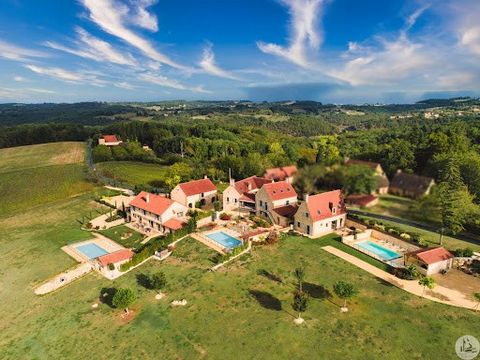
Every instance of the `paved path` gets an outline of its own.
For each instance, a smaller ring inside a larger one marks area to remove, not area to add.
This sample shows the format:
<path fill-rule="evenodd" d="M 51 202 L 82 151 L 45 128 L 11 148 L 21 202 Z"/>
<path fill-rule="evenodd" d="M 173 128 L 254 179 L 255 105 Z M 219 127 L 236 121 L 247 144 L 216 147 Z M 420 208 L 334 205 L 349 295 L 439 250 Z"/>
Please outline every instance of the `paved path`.
<path fill-rule="evenodd" d="M 406 280 L 400 279 L 391 274 L 365 262 L 353 256 L 331 246 L 326 246 L 322 249 L 360 268 L 385 281 L 401 289 L 418 296 L 422 296 L 423 291 L 423 287 L 419 285 L 417 280 Z M 433 290 L 427 290 L 423 297 L 433 301 L 453 306 L 470 309 L 474 309 L 477 303 L 469 298 L 466 295 L 458 291 L 437 285 Z"/>
<path fill-rule="evenodd" d="M 35 294 L 39 295 L 43 295 L 58 289 L 87 274 L 92 270 L 92 265 L 88 262 L 86 263 L 82 263 L 71 269 L 61 273 L 34 289 Z"/>

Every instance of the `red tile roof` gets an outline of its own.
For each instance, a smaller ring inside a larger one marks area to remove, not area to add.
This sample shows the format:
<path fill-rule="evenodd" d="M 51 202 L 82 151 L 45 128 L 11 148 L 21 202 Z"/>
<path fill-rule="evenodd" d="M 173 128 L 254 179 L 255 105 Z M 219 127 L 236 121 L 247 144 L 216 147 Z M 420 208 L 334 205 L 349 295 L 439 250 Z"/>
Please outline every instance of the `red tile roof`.
<path fill-rule="evenodd" d="M 287 206 L 278 207 L 273 209 L 274 212 L 283 217 L 292 217 L 296 212 L 298 208 L 296 205 L 285 205 Z"/>
<path fill-rule="evenodd" d="M 353 195 L 348 195 L 345 199 L 346 202 L 350 204 L 362 206 L 366 206 L 377 199 L 377 197 L 373 195 L 369 194 L 363 194 L 365 195 L 359 194 L 351 194 Z"/>
<path fill-rule="evenodd" d="M 297 168 L 294 164 L 289 166 L 282 167 L 267 169 L 264 176 L 264 177 L 271 180 L 281 181 L 296 174 L 297 172 Z"/>
<path fill-rule="evenodd" d="M 112 263 L 114 264 L 122 261 L 129 260 L 133 257 L 134 253 L 129 249 L 122 249 L 117 251 L 98 257 L 97 259 L 101 265 L 102 266 L 107 266 L 107 265 Z"/>
<path fill-rule="evenodd" d="M 181 229 L 184 225 L 185 223 L 177 219 L 171 218 L 164 223 L 163 226 L 173 230 L 177 230 Z"/>
<path fill-rule="evenodd" d="M 255 203 L 255 194 L 249 193 L 245 193 L 240 196 L 239 200 L 244 202 Z"/>
<path fill-rule="evenodd" d="M 252 176 L 245 179 L 235 182 L 234 188 L 241 194 L 243 194 L 250 191 L 260 189 L 263 185 L 271 182 L 271 179 L 268 179 L 255 176 Z"/>
<path fill-rule="evenodd" d="M 307 203 L 307 208 L 310 215 L 313 221 L 317 221 L 325 219 L 331 217 L 340 215 L 346 213 L 346 209 L 343 202 L 341 190 L 336 190 L 327 192 L 309 196 Z M 332 211 L 333 207 L 337 208 L 334 215 Z"/>
<path fill-rule="evenodd" d="M 428 265 L 453 258 L 454 256 L 449 251 L 442 247 L 438 247 L 434 248 L 417 250 L 416 252 L 412 253 L 423 262 Z"/>
<path fill-rule="evenodd" d="M 205 179 L 195 180 L 188 182 L 179 184 L 180 187 L 185 194 L 186 196 L 190 196 L 208 192 L 215 191 L 216 187 L 210 179 L 206 178 Z"/>
<path fill-rule="evenodd" d="M 147 211 L 157 215 L 162 215 L 174 202 L 173 200 L 166 198 L 162 196 L 149 193 L 142 191 L 130 202 L 130 206 L 133 206 Z"/>
<path fill-rule="evenodd" d="M 106 142 L 117 142 L 119 141 L 117 137 L 115 136 L 117 135 L 103 135 L 102 137 L 105 141 Z"/>
<path fill-rule="evenodd" d="M 268 183 L 263 185 L 263 187 L 272 201 L 274 201 L 294 197 L 298 197 L 296 192 L 291 184 L 285 181 L 279 181 L 281 182 Z"/>

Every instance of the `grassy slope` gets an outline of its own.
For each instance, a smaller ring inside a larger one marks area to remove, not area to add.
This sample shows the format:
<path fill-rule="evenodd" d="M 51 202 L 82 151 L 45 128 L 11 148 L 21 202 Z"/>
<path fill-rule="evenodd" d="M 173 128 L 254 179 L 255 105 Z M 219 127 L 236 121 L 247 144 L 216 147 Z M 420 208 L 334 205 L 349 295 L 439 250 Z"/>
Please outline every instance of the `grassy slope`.
<path fill-rule="evenodd" d="M 73 164 L 83 163 L 85 155 L 85 144 L 81 142 L 61 142 L 59 143 L 51 143 L 0 149 L 0 173 L 25 169 L 52 165 Z"/>
<path fill-rule="evenodd" d="M 48 202 L 62 199 L 92 190 L 93 186 L 85 180 L 83 160 L 84 160 L 84 143 L 52 143 L 46 144 L 4 149 L 0 150 L 0 199 L 0 217 L 5 216 L 13 212 L 24 210 Z"/>
<path fill-rule="evenodd" d="M 95 354 L 98 359 L 126 358 L 158 359 L 160 348 L 163 358 L 251 359 L 258 358 L 292 359 L 309 358 L 314 354 L 316 358 L 378 359 L 387 354 L 389 359 L 404 359 L 407 352 L 410 359 L 437 358 L 454 358 L 454 341 L 462 334 L 480 334 L 480 323 L 470 311 L 448 307 L 412 296 L 398 289 L 380 282 L 368 274 L 323 251 L 321 247 L 334 241 L 332 237 L 315 241 L 300 237 L 289 237 L 275 246 L 255 248 L 253 254 L 240 259 L 225 269 L 214 273 L 205 270 L 211 266 L 212 251 L 192 239 L 178 245 L 177 251 L 165 262 L 150 261 L 112 283 L 94 273 L 55 293 L 42 297 L 35 297 L 31 289 L 32 284 L 56 273 L 73 264 L 72 260 L 59 249 L 65 243 L 87 238 L 89 234 L 79 231 L 75 219 L 91 210 L 92 203 L 88 195 L 44 205 L 40 210 L 45 219 L 31 222 L 33 212 L 0 221 L 3 239 L 0 255 L 0 283 L 12 284 L 3 290 L 0 312 L 0 350 L 4 359 L 33 358 L 59 358 L 82 359 L 87 354 Z M 361 294 L 352 301 L 349 314 L 340 314 L 338 306 L 340 300 L 334 297 L 329 300 L 313 299 L 305 316 L 307 326 L 297 327 L 293 324 L 291 272 L 302 260 L 306 262 L 307 282 L 330 289 L 335 281 L 344 279 L 355 283 Z M 118 319 L 119 312 L 103 304 L 96 310 L 91 310 L 91 304 L 97 301 L 102 288 L 127 286 L 139 293 L 139 300 L 132 307 L 138 316 L 125 326 Z M 168 278 L 167 299 L 159 302 L 154 299 L 154 293 L 137 285 L 136 275 L 163 270 Z M 267 270 L 283 277 L 287 284 L 278 284 L 258 274 L 260 270 Z M 186 298 L 190 304 L 185 308 L 171 308 L 168 304 L 171 300 Z M 263 291 L 263 305 L 250 295 L 250 291 Z"/>
<path fill-rule="evenodd" d="M 115 161 L 111 162 L 97 163 L 95 166 L 98 171 L 104 175 L 120 181 L 132 184 L 147 184 L 152 181 L 164 179 L 168 174 L 168 167 L 155 164 L 137 162 L 127 161 Z"/>

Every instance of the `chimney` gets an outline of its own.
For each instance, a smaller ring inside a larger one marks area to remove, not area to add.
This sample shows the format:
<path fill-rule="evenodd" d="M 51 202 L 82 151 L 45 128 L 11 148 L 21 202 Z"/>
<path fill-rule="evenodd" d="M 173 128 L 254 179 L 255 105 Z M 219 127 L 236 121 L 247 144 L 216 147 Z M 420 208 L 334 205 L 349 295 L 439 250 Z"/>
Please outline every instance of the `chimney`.
<path fill-rule="evenodd" d="M 307 193 L 304 194 L 304 199 L 305 203 L 308 203 L 309 198 L 309 194 Z"/>
<path fill-rule="evenodd" d="M 232 178 L 230 178 L 229 181 L 230 185 L 233 186 L 235 185 L 235 180 Z"/>
<path fill-rule="evenodd" d="M 251 191 L 252 190 L 252 186 L 251 182 L 248 182 L 247 188 L 248 186 L 248 191 Z"/>
<path fill-rule="evenodd" d="M 290 183 L 291 181 L 290 177 L 286 177 L 285 180 L 285 182 Z"/>
<path fill-rule="evenodd" d="M 146 203 L 149 203 L 150 198 L 150 194 L 147 193 L 146 197 L 145 198 Z"/>

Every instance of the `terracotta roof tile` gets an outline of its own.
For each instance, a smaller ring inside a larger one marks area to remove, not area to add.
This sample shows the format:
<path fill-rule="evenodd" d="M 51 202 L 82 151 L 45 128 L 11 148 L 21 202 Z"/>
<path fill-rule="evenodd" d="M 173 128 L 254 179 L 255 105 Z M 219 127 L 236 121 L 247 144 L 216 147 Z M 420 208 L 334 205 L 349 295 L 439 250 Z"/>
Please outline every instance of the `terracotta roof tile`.
<path fill-rule="evenodd" d="M 190 196 L 217 190 L 216 186 L 213 183 L 210 179 L 206 178 L 205 179 L 195 180 L 188 182 L 179 184 L 180 187 L 185 194 L 186 196 Z"/>
<path fill-rule="evenodd" d="M 271 200 L 274 201 L 294 197 L 298 197 L 296 192 L 291 184 L 285 181 L 281 181 L 279 182 L 269 183 L 265 184 L 262 188 L 264 188 Z"/>
<path fill-rule="evenodd" d="M 163 226 L 173 230 L 178 230 L 182 228 L 185 224 L 185 223 L 177 219 L 171 218 L 164 223 Z"/>
<path fill-rule="evenodd" d="M 117 137 L 115 136 L 117 135 L 103 135 L 102 137 L 105 141 L 106 142 L 117 142 L 119 141 Z"/>
<path fill-rule="evenodd" d="M 341 189 L 313 195 L 308 196 L 307 208 L 309 213 L 313 221 L 317 221 L 325 219 L 331 217 L 340 215 L 346 213 L 346 209 L 342 197 Z M 335 206 L 336 210 L 334 215 L 333 211 L 332 211 Z"/>
<path fill-rule="evenodd" d="M 142 191 L 130 202 L 130 206 L 133 206 L 147 211 L 157 215 L 162 215 L 174 202 L 174 201 L 165 197 L 158 195 L 153 194 L 143 191 Z"/>
<path fill-rule="evenodd" d="M 435 247 L 437 248 L 423 249 L 418 250 L 411 254 L 413 254 L 426 264 L 428 265 L 453 258 L 455 256 L 449 252 L 449 251 L 442 247 Z"/>
<path fill-rule="evenodd" d="M 377 198 L 376 196 L 368 194 L 363 195 L 361 194 L 353 194 L 346 197 L 345 200 L 347 203 L 361 206 L 365 206 L 376 200 Z"/>
<path fill-rule="evenodd" d="M 283 217 L 292 217 L 296 212 L 298 208 L 296 205 L 285 205 L 287 206 L 278 207 L 271 210 Z"/>
<path fill-rule="evenodd" d="M 257 190 L 261 188 L 264 184 L 272 182 L 271 181 L 271 179 L 268 179 L 255 176 L 252 176 L 236 182 L 235 182 L 234 186 L 237 191 L 241 194 L 254 190 Z"/>
<path fill-rule="evenodd" d="M 98 257 L 97 259 L 101 265 L 102 266 L 107 266 L 107 265 L 112 263 L 114 264 L 122 261 L 129 260 L 133 257 L 134 253 L 129 249 L 122 249 L 117 251 Z"/>
<path fill-rule="evenodd" d="M 285 180 L 288 177 L 290 177 L 296 174 L 298 170 L 296 166 L 295 165 L 291 165 L 289 166 L 282 167 L 267 169 L 264 176 L 264 178 L 266 178 L 272 180 L 281 181 Z"/>

